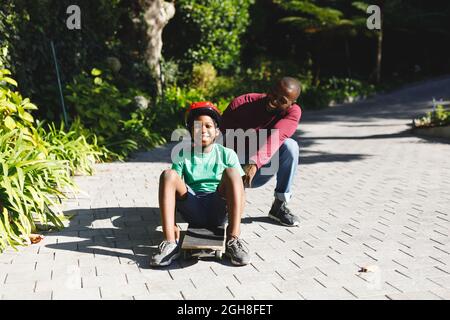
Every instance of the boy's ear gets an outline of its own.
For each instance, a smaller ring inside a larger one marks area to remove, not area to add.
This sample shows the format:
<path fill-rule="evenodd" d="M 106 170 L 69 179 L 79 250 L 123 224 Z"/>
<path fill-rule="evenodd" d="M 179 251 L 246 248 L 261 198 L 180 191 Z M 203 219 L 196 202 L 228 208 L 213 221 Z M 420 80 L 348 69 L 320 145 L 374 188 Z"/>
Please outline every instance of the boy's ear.
<path fill-rule="evenodd" d="M 217 138 L 218 137 L 220 133 L 220 129 L 216 127 L 216 131 L 215 138 Z"/>

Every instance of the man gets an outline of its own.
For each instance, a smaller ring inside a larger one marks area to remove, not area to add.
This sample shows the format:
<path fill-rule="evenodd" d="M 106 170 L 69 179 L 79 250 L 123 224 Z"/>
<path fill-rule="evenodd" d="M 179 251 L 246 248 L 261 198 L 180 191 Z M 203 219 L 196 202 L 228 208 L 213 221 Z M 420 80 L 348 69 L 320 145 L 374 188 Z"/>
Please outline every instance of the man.
<path fill-rule="evenodd" d="M 248 154 L 245 158 L 244 173 L 244 186 L 254 188 L 266 184 L 276 172 L 277 180 L 275 191 L 275 199 L 269 212 L 269 217 L 286 226 L 299 226 L 299 219 L 285 206 L 291 197 L 291 189 L 298 164 L 299 150 L 297 142 L 290 137 L 295 133 L 301 117 L 301 107 L 295 103 L 301 92 L 301 85 L 297 79 L 289 77 L 283 77 L 274 84 L 267 94 L 251 93 L 240 96 L 234 99 L 223 113 L 221 129 L 225 139 L 225 143 L 229 146 L 229 129 L 235 130 L 240 129 L 245 130 L 253 129 L 257 132 L 262 129 L 276 129 L 279 135 L 269 133 L 264 140 L 259 139 L 255 154 Z M 271 167 L 273 161 L 278 161 L 277 171 L 267 175 L 262 169 Z M 233 146 L 236 152 L 236 142 Z M 250 149 L 247 144 L 247 153 Z"/>

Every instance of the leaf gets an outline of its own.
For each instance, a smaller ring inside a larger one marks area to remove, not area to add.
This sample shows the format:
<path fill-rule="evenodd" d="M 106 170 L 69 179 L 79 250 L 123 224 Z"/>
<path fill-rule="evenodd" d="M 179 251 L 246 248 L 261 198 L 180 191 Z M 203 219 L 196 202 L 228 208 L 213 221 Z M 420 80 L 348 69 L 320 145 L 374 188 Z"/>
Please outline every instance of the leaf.
<path fill-rule="evenodd" d="M 24 188 L 24 183 L 25 179 L 23 171 L 20 167 L 17 167 L 16 169 L 18 177 L 18 181 L 20 190 L 23 192 Z"/>
<path fill-rule="evenodd" d="M 0 74 L 7 75 L 11 75 L 11 71 L 7 69 L 0 69 Z"/>
<path fill-rule="evenodd" d="M 4 121 L 5 125 L 8 129 L 12 130 L 16 128 L 16 124 L 14 120 L 9 116 L 7 116 Z"/>
<path fill-rule="evenodd" d="M 18 86 L 17 82 L 13 79 L 9 77 L 3 77 L 2 80 L 8 83 L 12 84 L 12 85 L 17 87 Z"/>
<path fill-rule="evenodd" d="M 352 3 L 352 6 L 362 11 L 366 12 L 369 5 L 370 4 L 359 1 L 357 1 Z"/>
<path fill-rule="evenodd" d="M 27 103 L 26 103 L 23 105 L 24 109 L 32 110 L 36 110 L 39 108 L 34 104 L 29 102 Z"/>
<path fill-rule="evenodd" d="M 91 70 L 91 74 L 94 76 L 98 76 L 102 74 L 102 71 L 96 68 L 94 68 Z"/>
<path fill-rule="evenodd" d="M 94 82 L 95 84 L 99 85 L 103 83 L 103 82 L 102 78 L 98 77 L 95 77 Z"/>
<path fill-rule="evenodd" d="M 23 115 L 22 113 L 21 118 L 25 120 L 25 121 L 32 122 L 34 121 L 34 119 L 31 114 L 27 112 L 23 112 Z"/>
<path fill-rule="evenodd" d="M 17 108 L 15 104 L 9 101 L 4 101 L 2 104 L 8 108 L 10 112 L 16 112 L 17 110 Z"/>

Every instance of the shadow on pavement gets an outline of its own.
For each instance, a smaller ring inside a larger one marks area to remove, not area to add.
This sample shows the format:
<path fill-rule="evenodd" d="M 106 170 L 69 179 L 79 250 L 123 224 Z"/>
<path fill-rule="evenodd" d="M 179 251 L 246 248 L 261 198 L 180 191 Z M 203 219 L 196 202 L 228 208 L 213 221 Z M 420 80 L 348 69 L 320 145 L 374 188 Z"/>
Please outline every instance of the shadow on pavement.
<path fill-rule="evenodd" d="M 158 246 L 163 238 L 162 231 L 157 230 L 160 225 L 159 208 L 149 207 L 136 207 L 122 208 L 116 207 L 111 208 L 81 209 L 64 211 L 65 215 L 74 215 L 67 227 L 60 231 L 43 233 L 47 235 L 83 238 L 77 241 L 63 242 L 45 245 L 49 248 L 107 256 L 116 257 L 124 259 L 122 263 L 130 265 L 137 265 L 140 269 L 170 270 L 188 267 L 198 262 L 197 259 L 184 260 L 182 256 L 168 267 L 151 268 L 149 264 L 151 256 L 158 250 Z M 233 265 L 225 258 L 216 262 L 226 265 Z M 176 221 L 180 224 L 184 222 L 177 213 Z M 182 231 L 181 238 L 182 240 L 186 231 Z"/>
<path fill-rule="evenodd" d="M 276 225 L 282 227 L 283 227 L 282 225 L 266 216 L 250 217 L 248 216 L 241 219 L 241 223 L 244 224 L 258 223 L 260 222 L 268 224 Z M 267 208 L 268 212 L 270 208 Z"/>
<path fill-rule="evenodd" d="M 409 138 L 413 136 L 410 129 L 408 129 L 403 131 L 394 133 L 380 134 L 369 135 L 363 136 L 330 136 L 308 137 L 303 137 L 302 140 L 309 141 L 313 141 L 313 143 L 317 140 L 360 140 L 381 139 L 404 138 Z"/>
<path fill-rule="evenodd" d="M 303 152 L 299 159 L 299 165 L 309 165 L 319 163 L 343 162 L 357 161 L 366 159 L 371 156 L 363 154 L 330 154 L 325 152 L 315 151 L 308 151 L 310 150 Z M 310 155 L 312 154 L 318 154 L 316 155 Z"/>

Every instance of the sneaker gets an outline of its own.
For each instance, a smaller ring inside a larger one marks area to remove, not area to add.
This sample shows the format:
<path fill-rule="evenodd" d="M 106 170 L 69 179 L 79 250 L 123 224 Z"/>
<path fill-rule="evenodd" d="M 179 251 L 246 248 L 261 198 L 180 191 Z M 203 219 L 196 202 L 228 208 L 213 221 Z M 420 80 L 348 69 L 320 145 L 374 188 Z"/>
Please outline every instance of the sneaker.
<path fill-rule="evenodd" d="M 269 213 L 269 218 L 279 222 L 281 224 L 285 226 L 298 226 L 299 222 L 298 217 L 292 214 L 290 210 L 286 207 L 286 202 L 276 199 L 275 199 Z"/>
<path fill-rule="evenodd" d="M 230 256 L 231 261 L 234 265 L 238 265 L 241 266 L 246 265 L 250 263 L 250 258 L 249 251 L 240 239 L 236 237 L 232 237 L 231 239 L 226 242 L 226 248 L 225 253 L 229 258 Z"/>
<path fill-rule="evenodd" d="M 163 240 L 159 246 L 159 252 L 152 256 L 150 263 L 151 266 L 166 266 L 170 265 L 172 261 L 176 259 L 180 256 L 180 252 L 178 243 Z"/>

